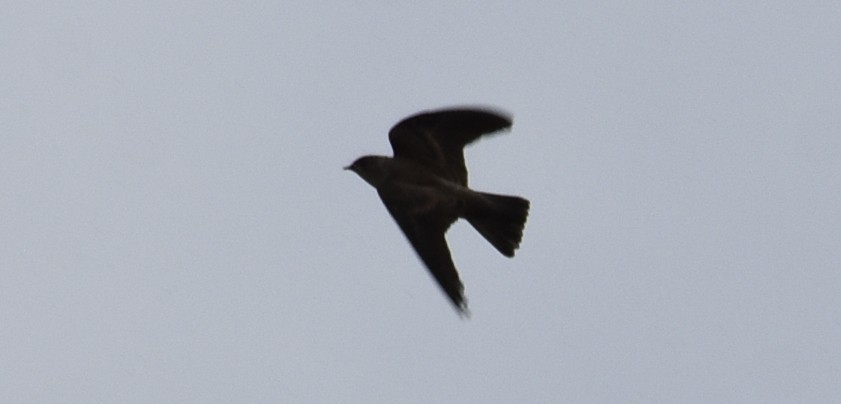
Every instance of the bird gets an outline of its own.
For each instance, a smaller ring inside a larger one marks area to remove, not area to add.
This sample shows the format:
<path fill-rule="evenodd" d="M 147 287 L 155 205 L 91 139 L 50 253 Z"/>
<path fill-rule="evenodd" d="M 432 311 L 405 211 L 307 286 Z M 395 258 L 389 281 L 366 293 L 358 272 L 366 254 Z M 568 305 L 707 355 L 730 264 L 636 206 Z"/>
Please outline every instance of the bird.
<path fill-rule="evenodd" d="M 475 191 L 468 187 L 468 177 L 463 150 L 465 146 L 486 135 L 509 129 L 512 125 L 511 115 L 486 107 L 451 107 L 435 110 L 423 111 L 402 119 L 389 130 L 389 139 L 393 152 L 393 157 L 370 155 L 360 157 L 345 169 L 353 172 L 375 188 L 382 202 L 432 276 L 460 315 L 468 318 L 470 314 L 464 294 L 464 289 L 445 237 L 450 226 L 459 219 L 464 219 L 504 256 L 513 257 L 521 242 L 530 206 L 529 200 L 521 197 Z"/>

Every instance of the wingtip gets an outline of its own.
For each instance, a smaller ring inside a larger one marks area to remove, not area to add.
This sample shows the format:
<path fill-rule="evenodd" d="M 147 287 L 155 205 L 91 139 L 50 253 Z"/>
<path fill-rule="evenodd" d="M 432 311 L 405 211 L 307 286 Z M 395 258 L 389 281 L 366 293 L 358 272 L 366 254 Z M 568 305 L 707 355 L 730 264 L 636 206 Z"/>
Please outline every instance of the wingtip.
<path fill-rule="evenodd" d="M 463 320 L 469 320 L 471 317 L 471 313 L 468 307 L 466 299 L 462 296 L 458 302 L 454 302 L 456 310 L 459 316 Z"/>

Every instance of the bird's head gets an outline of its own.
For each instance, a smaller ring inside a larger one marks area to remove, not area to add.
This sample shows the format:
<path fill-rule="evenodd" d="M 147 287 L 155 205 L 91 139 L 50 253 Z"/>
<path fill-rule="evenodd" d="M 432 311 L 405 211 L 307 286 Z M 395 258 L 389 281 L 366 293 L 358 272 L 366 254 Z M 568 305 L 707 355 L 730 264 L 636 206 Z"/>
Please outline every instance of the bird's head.
<path fill-rule="evenodd" d="M 376 188 L 385 181 L 389 174 L 388 165 L 392 158 L 381 156 L 364 156 L 359 158 L 350 165 L 344 168 L 344 169 L 353 171 L 368 183 Z"/>

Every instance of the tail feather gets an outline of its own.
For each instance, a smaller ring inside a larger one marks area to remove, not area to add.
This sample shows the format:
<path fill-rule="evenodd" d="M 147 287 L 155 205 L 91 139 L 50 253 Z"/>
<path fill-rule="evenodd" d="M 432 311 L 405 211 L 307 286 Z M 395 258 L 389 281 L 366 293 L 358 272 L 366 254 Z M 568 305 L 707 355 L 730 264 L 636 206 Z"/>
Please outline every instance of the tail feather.
<path fill-rule="evenodd" d="M 529 201 L 521 197 L 500 195 L 476 192 L 477 198 L 469 203 L 465 211 L 464 218 L 488 241 L 501 253 L 508 257 L 513 257 L 515 251 L 519 246 L 522 236 L 530 205 Z"/>

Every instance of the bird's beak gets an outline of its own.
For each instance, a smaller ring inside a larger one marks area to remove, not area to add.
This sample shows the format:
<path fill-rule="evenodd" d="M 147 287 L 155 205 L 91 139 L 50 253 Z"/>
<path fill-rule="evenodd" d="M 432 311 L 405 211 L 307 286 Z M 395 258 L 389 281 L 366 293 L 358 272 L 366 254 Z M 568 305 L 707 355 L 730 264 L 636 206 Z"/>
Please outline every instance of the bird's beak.
<path fill-rule="evenodd" d="M 342 170 L 352 170 L 352 166 L 346 166 L 342 168 L 344 169 Z"/>

